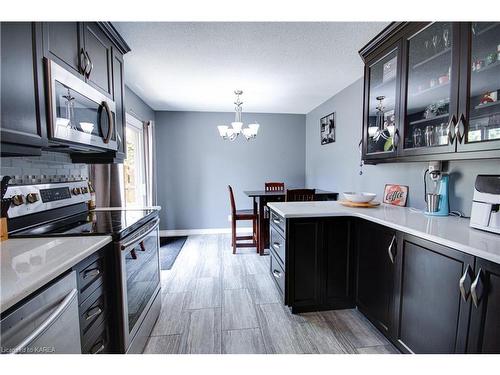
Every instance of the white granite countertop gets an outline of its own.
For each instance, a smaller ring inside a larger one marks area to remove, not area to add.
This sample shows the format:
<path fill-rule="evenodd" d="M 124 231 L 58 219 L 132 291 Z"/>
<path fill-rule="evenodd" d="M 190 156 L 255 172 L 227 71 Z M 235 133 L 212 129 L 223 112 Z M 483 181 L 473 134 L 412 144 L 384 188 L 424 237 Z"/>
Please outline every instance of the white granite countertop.
<path fill-rule="evenodd" d="M 469 227 L 469 219 L 454 217 L 438 217 L 428 216 L 409 208 L 382 204 L 374 208 L 354 208 L 346 207 L 335 201 L 319 201 L 317 202 L 274 202 L 268 203 L 269 207 L 284 218 L 319 217 L 355 217 L 371 221 L 452 248 L 500 264 L 500 235 L 494 234 Z"/>
<path fill-rule="evenodd" d="M 0 312 L 4 311 L 32 293 L 93 253 L 112 241 L 111 236 L 83 236 L 79 237 L 66 237 L 10 239 L 0 243 Z"/>

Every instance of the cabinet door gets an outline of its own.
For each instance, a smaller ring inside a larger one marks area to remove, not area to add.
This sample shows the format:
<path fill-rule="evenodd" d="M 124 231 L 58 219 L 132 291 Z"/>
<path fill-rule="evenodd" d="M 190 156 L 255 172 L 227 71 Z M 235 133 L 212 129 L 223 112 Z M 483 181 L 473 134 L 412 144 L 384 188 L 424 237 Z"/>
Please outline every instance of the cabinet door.
<path fill-rule="evenodd" d="M 84 23 L 84 41 L 85 51 L 90 65 L 86 73 L 87 82 L 107 96 L 112 98 L 113 94 L 112 81 L 112 43 L 95 21 L 94 22 Z"/>
<path fill-rule="evenodd" d="M 385 227 L 372 223 L 363 221 L 358 223 L 356 228 L 357 250 L 357 293 L 356 300 L 359 310 L 363 312 L 375 326 L 388 335 L 392 332 L 393 318 L 393 300 L 395 280 L 395 263 L 397 248 L 397 240 L 395 231 Z"/>
<path fill-rule="evenodd" d="M 2 154 L 41 154 L 39 149 L 22 147 L 23 145 L 39 147 L 47 145 L 43 89 L 41 58 L 42 54 L 41 31 L 40 24 L 26 22 L 22 23 L 12 22 L 1 22 L 1 125 Z"/>
<path fill-rule="evenodd" d="M 290 219 L 287 228 L 287 260 L 286 258 L 287 266 L 287 287 L 288 303 L 292 308 L 292 312 L 309 311 L 311 308 L 316 309 L 322 303 L 321 293 L 322 289 L 321 280 L 321 268 L 323 245 L 322 237 L 323 233 L 321 221 L 317 219 Z"/>
<path fill-rule="evenodd" d="M 457 129 L 459 143 L 457 147 L 459 151 L 500 151 L 500 22 L 475 22 L 462 24 L 462 38 L 461 71 L 460 114 Z M 500 152 L 495 152 L 496 156 L 500 156 Z"/>
<path fill-rule="evenodd" d="M 471 315 L 469 332 L 468 347 L 468 352 L 475 353 L 493 353 L 500 354 L 500 265 L 478 258 L 476 261 L 476 271 L 475 286 L 471 292 L 478 298 L 473 304 Z"/>
<path fill-rule="evenodd" d="M 324 287 L 324 305 L 333 309 L 342 309 L 354 307 L 355 263 L 354 250 L 351 245 L 351 221 L 345 218 L 339 218 L 325 220 L 324 225 L 324 252 L 323 256 L 324 262 L 324 273 L 325 275 L 323 283 Z"/>
<path fill-rule="evenodd" d="M 82 29 L 82 24 L 77 22 L 45 22 L 43 25 L 43 36 L 44 56 L 55 61 L 69 71 L 77 75 L 82 77 L 85 69 L 85 62 L 83 46 Z"/>
<path fill-rule="evenodd" d="M 403 69 L 405 73 L 402 88 L 403 108 L 403 140 L 400 155 L 404 156 L 417 155 L 424 155 L 455 152 L 455 138 L 454 131 L 457 120 L 457 112 L 459 69 L 459 27 L 457 23 L 445 22 L 438 22 L 430 24 L 414 24 L 407 30 L 403 49 L 405 58 Z"/>
<path fill-rule="evenodd" d="M 396 306 L 400 310 L 396 312 L 398 318 L 396 335 L 397 343 L 401 350 L 416 353 L 464 353 L 466 349 L 467 331 L 470 309 L 470 303 L 461 297 L 459 283 L 468 266 L 472 268 L 474 257 L 446 247 L 408 235 L 404 235 L 404 239 L 398 251 L 398 262 L 400 269 L 397 273 L 399 280 L 396 287 Z"/>
<path fill-rule="evenodd" d="M 397 132 L 399 125 L 400 69 L 400 47 L 398 43 L 387 48 L 368 61 L 365 67 L 364 117 L 362 144 L 363 156 L 363 160 L 368 160 L 388 158 L 396 156 L 397 147 L 399 142 Z"/>
<path fill-rule="evenodd" d="M 113 96 L 116 106 L 116 112 L 115 123 L 117 138 L 117 145 L 116 158 L 123 161 L 126 157 L 126 139 L 125 141 L 126 133 L 125 129 L 126 123 L 126 115 L 124 103 L 124 66 L 123 55 L 113 48 Z"/>

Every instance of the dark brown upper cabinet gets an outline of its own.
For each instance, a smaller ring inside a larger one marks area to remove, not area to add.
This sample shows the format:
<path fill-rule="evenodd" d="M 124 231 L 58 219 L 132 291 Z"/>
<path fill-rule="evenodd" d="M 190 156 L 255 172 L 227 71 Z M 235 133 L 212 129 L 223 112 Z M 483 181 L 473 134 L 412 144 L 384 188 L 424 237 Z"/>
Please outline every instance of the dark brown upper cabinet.
<path fill-rule="evenodd" d="M 85 74 L 86 81 L 92 86 L 112 99 L 113 94 L 112 79 L 112 42 L 105 34 L 96 22 L 86 22 L 83 27 L 84 29 L 84 40 L 85 56 L 87 60 L 87 68 Z"/>
<path fill-rule="evenodd" d="M 362 145 L 363 159 L 368 163 L 388 162 L 491 158 L 500 158 L 500 23 L 473 22 L 469 23 L 447 22 L 403 22 L 391 24 L 359 52 L 365 63 L 365 82 Z"/>
<path fill-rule="evenodd" d="M 40 24 L 27 22 L 3 22 L 0 24 L 1 30 L 1 120 L 0 125 L 1 137 L 1 156 L 41 155 L 41 147 L 47 146 L 47 130 L 44 111 L 45 105 L 43 90 L 43 82 L 41 75 L 43 74 L 41 40 L 42 33 Z"/>
<path fill-rule="evenodd" d="M 43 42 L 44 56 L 54 61 L 69 71 L 83 79 L 86 67 L 86 59 L 84 47 L 83 30 L 82 24 L 77 22 L 45 22 L 43 25 Z"/>

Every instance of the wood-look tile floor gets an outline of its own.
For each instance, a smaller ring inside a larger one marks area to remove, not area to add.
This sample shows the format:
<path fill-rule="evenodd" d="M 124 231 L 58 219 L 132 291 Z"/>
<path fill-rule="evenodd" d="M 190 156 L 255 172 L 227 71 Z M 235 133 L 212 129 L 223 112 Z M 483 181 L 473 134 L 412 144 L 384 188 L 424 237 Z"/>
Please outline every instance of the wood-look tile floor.
<path fill-rule="evenodd" d="M 294 315 L 280 302 L 280 297 L 268 271 L 270 257 L 257 255 L 254 248 L 239 249 L 236 255 L 232 254 L 229 235 L 201 235 L 189 237 L 171 270 L 161 271 L 162 285 L 162 310 L 149 339 L 144 353 L 171 354 L 205 353 L 224 354 L 307 353 L 397 353 L 396 349 L 356 309 L 319 312 Z"/>

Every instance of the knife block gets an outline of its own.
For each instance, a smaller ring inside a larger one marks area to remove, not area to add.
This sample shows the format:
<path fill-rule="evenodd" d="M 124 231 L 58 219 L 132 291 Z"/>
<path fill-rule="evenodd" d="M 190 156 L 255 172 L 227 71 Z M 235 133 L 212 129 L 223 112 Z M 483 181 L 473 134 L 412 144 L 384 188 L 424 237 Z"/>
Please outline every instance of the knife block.
<path fill-rule="evenodd" d="M 0 218 L 0 241 L 8 240 L 7 218 Z"/>

